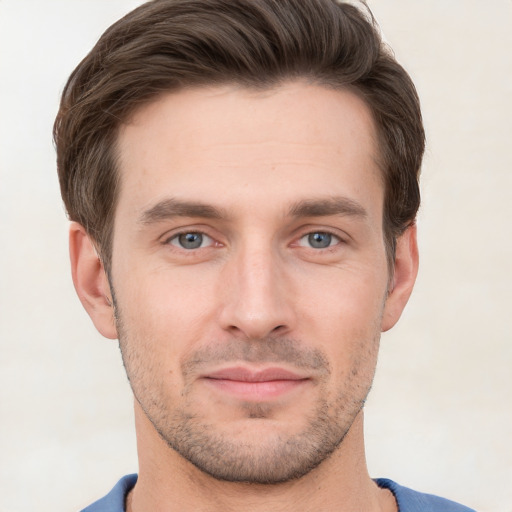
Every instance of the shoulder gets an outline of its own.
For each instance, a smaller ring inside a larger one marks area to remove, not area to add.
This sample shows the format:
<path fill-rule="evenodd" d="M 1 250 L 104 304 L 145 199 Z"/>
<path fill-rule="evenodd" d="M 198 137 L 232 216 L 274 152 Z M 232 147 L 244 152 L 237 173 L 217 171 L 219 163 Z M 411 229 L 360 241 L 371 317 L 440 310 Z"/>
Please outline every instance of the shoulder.
<path fill-rule="evenodd" d="M 446 499 L 434 495 L 421 493 L 402 486 L 391 480 L 381 478 L 374 481 L 382 488 L 389 489 L 394 495 L 399 507 L 399 512 L 475 512 L 474 510 Z"/>
<path fill-rule="evenodd" d="M 123 477 L 106 496 L 95 502 L 81 511 L 82 512 L 125 512 L 125 499 L 127 494 L 134 486 L 137 480 L 137 474 L 132 474 Z"/>
<path fill-rule="evenodd" d="M 421 493 L 402 486 L 391 480 L 381 478 L 374 481 L 382 488 L 389 489 L 394 495 L 397 501 L 399 508 L 399 512 L 475 512 L 474 510 L 446 499 L 434 495 Z M 107 495 L 84 509 L 80 512 L 125 512 L 124 506 L 126 495 L 134 486 L 137 480 L 137 474 L 131 474 L 122 478 Z"/>

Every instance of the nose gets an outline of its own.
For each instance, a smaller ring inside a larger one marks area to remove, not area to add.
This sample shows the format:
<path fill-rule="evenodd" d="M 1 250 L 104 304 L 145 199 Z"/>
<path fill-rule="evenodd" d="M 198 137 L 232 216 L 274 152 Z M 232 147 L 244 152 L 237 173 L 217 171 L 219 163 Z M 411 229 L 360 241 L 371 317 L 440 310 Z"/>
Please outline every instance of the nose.
<path fill-rule="evenodd" d="M 290 280 L 287 276 L 286 267 L 279 256 L 270 250 L 246 248 L 227 262 L 223 273 L 221 286 L 222 308 L 220 315 L 221 327 L 235 336 L 246 339 L 262 339 L 267 337 L 286 334 L 293 329 L 295 321 L 292 292 L 290 288 Z"/>

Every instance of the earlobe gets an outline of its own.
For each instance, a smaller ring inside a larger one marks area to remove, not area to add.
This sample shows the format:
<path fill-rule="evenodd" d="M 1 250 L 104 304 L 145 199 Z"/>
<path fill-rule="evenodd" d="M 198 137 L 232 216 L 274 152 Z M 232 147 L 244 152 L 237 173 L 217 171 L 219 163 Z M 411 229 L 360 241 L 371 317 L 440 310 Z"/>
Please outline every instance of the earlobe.
<path fill-rule="evenodd" d="M 69 247 L 73 282 L 75 289 L 82 304 L 91 318 L 98 331 L 104 336 L 111 339 L 117 339 L 117 334 L 115 325 L 113 304 L 108 281 L 104 268 L 93 243 L 83 227 L 75 222 L 71 222 L 69 234 Z"/>
<path fill-rule="evenodd" d="M 417 234 L 416 225 L 412 224 L 397 240 L 393 278 L 385 305 L 381 329 L 383 332 L 392 328 L 396 323 L 400 317 L 407 303 L 412 291 L 417 275 L 419 262 L 417 242 Z"/>

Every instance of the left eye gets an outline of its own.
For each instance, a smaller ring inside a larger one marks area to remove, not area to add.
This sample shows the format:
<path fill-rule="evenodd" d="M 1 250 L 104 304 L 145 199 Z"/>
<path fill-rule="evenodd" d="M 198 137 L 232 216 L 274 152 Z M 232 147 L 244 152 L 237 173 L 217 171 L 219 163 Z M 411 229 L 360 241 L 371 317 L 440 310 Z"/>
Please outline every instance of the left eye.
<path fill-rule="evenodd" d="M 330 247 L 339 243 L 340 239 L 336 236 L 326 232 L 315 232 L 302 236 L 299 242 L 299 245 L 304 246 L 308 246 L 315 249 L 324 249 Z"/>
<path fill-rule="evenodd" d="M 208 246 L 212 244 L 213 240 L 208 236 L 203 233 L 195 232 L 188 232 L 186 233 L 182 233 L 175 236 L 170 239 L 169 242 L 172 245 L 183 249 L 190 250 L 196 249 Z"/>

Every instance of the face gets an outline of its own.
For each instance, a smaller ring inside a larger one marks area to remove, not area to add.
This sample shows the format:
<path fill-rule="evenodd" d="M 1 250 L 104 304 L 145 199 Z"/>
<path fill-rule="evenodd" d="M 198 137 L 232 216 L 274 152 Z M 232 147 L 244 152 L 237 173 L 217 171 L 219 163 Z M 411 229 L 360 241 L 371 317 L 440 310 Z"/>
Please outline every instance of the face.
<path fill-rule="evenodd" d="M 382 227 L 383 183 L 376 159 L 376 132 L 367 106 L 353 94 L 300 83 L 292 83 L 264 92 L 232 87 L 194 89 L 170 94 L 141 109 L 119 134 L 121 189 L 115 217 L 111 283 L 116 309 L 116 325 L 126 370 L 137 401 L 155 429 L 168 445 L 204 472 L 223 480 L 275 483 L 303 476 L 338 448 L 361 409 L 372 382 L 388 292 L 388 272 Z"/>

